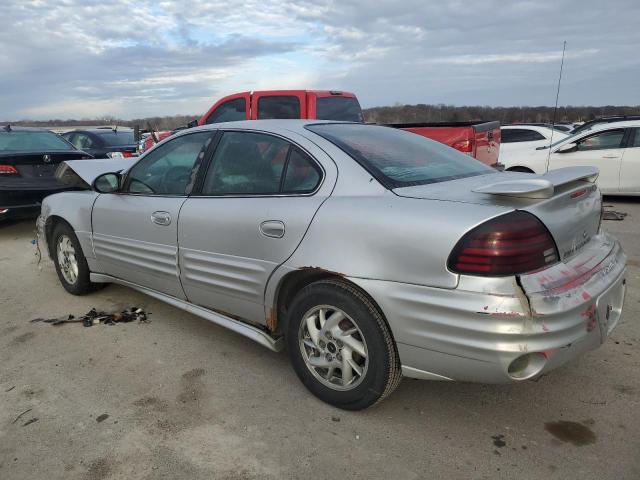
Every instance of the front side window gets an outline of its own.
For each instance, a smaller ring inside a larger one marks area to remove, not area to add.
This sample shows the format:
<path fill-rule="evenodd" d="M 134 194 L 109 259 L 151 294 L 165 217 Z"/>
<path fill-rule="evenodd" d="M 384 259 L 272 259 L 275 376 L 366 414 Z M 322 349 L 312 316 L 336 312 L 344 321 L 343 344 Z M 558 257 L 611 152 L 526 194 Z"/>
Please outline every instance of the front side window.
<path fill-rule="evenodd" d="M 314 190 L 321 180 L 321 172 L 318 166 L 305 154 L 285 140 L 271 135 L 251 132 L 231 132 L 225 132 L 217 147 L 210 167 L 205 179 L 202 194 L 207 195 L 263 195 L 289 193 L 308 193 Z"/>
<path fill-rule="evenodd" d="M 197 171 L 196 164 L 200 164 L 204 157 L 204 153 L 211 140 L 213 134 L 210 130 L 177 137 L 158 147 L 142 158 L 129 172 L 124 190 L 129 193 L 159 195 L 181 196 L 187 194 L 187 186 L 192 183 Z"/>
<path fill-rule="evenodd" d="M 332 123 L 311 125 L 306 128 L 336 145 L 361 165 L 382 184 L 388 188 L 393 188 L 433 183 L 496 172 L 482 163 L 443 144 L 416 134 L 397 129 L 373 125 Z"/>
<path fill-rule="evenodd" d="M 633 132 L 633 140 L 630 146 L 631 148 L 640 147 L 640 128 L 634 128 L 632 134 Z"/>
<path fill-rule="evenodd" d="M 619 129 L 617 130 L 613 130 L 597 133 L 581 140 L 577 143 L 578 147 L 577 148 L 578 151 L 586 151 L 606 149 L 620 148 L 622 140 L 624 136 L 624 129 Z"/>
<path fill-rule="evenodd" d="M 0 133 L 0 151 L 20 151 L 27 152 L 50 151 L 58 150 L 63 151 L 74 150 L 73 146 L 59 136 L 50 131 L 23 131 L 15 130 L 7 131 L 1 128 Z"/>
<path fill-rule="evenodd" d="M 245 98 L 237 98 L 228 101 L 222 104 L 207 118 L 206 123 L 208 124 L 244 120 L 246 119 L 246 102 Z"/>
<path fill-rule="evenodd" d="M 298 97 L 292 96 L 263 96 L 258 99 L 258 110 L 257 119 L 299 119 L 301 115 L 300 102 Z"/>

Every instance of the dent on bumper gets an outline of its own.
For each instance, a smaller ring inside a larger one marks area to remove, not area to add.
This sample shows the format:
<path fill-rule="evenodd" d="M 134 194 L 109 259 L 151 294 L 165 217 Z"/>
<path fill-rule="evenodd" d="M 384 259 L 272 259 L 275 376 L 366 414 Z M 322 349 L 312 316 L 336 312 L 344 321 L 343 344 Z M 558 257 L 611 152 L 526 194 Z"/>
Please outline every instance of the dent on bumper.
<path fill-rule="evenodd" d="M 508 382 L 518 379 L 508 371 L 511 363 L 522 355 L 536 352 L 544 357 L 544 364 L 532 377 L 550 370 L 589 350 L 597 348 L 611 331 L 620 318 L 625 289 L 626 258 L 617 241 L 604 233 L 595 237 L 589 245 L 568 261 L 520 278 L 496 279 L 461 278 L 458 287 L 450 290 L 375 280 L 351 279 L 375 299 L 388 320 L 396 342 L 405 375 L 417 378 L 446 379 L 492 383 Z"/>

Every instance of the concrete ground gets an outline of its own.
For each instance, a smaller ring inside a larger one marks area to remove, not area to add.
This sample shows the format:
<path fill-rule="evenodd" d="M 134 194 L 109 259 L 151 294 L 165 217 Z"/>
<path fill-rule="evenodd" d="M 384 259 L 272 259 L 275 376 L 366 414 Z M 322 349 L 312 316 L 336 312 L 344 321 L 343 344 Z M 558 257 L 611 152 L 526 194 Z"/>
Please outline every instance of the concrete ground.
<path fill-rule="evenodd" d="M 630 215 L 622 222 L 605 221 L 604 226 L 620 238 L 629 257 L 628 292 L 624 319 L 602 347 L 534 382 L 500 386 L 404 380 L 396 392 L 378 406 L 362 412 L 342 412 L 319 401 L 305 390 L 289 365 L 286 354 L 275 354 L 240 336 L 126 288 L 112 286 L 85 297 L 72 297 L 61 288 L 50 260 L 45 259 L 39 270 L 34 255 L 32 221 L 0 225 L 0 479 L 165 479 L 396 478 L 640 479 L 640 301 L 640 199 L 607 200 L 607 204 Z M 152 323 L 83 328 L 79 323 L 59 326 L 28 322 L 32 318 L 83 314 L 93 307 L 104 310 L 139 305 L 152 312 Z"/>

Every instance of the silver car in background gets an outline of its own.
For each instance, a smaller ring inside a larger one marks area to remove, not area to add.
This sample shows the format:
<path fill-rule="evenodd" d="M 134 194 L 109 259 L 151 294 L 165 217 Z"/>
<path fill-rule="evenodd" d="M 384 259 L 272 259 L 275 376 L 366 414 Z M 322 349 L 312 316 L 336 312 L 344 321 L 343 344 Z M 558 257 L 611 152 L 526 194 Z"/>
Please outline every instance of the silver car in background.
<path fill-rule="evenodd" d="M 179 132 L 136 160 L 71 161 L 57 173 L 61 179 L 88 184 L 92 189 L 56 194 L 45 199 L 38 223 L 39 237 L 54 261 L 62 285 L 72 294 L 85 294 L 109 282 L 124 284 L 240 333 L 278 352 L 286 345 L 296 373 L 307 388 L 321 399 L 343 409 L 363 409 L 384 398 L 398 385 L 402 376 L 443 381 L 512 382 L 534 378 L 601 344 L 619 320 L 624 299 L 626 258 L 617 241 L 601 229 L 601 195 L 594 183 L 599 171 L 589 167 L 568 168 L 539 175 L 496 171 L 448 147 L 413 133 L 372 125 L 296 120 L 269 120 L 209 125 Z"/>

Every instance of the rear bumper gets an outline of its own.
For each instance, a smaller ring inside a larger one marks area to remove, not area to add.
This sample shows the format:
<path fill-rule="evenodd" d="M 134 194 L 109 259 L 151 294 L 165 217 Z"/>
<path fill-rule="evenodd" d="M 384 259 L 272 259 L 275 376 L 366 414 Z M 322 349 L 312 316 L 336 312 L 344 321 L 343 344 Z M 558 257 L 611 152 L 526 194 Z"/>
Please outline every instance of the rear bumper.
<path fill-rule="evenodd" d="M 26 218 L 33 218 L 39 214 L 43 199 L 50 194 L 56 193 L 60 190 L 33 191 L 35 190 L 4 190 L 0 189 L 0 221 L 5 219 Z"/>
<path fill-rule="evenodd" d="M 626 258 L 617 241 L 605 234 L 595 236 L 591 246 L 567 262 L 522 278 L 488 279 L 461 277 L 458 288 L 449 290 L 374 280 L 351 279 L 369 293 L 378 302 L 388 321 L 397 344 L 404 375 L 417 378 L 468 381 L 487 383 L 504 383 L 532 378 L 559 366 L 587 351 L 597 348 L 611 332 L 621 317 L 626 285 Z"/>

